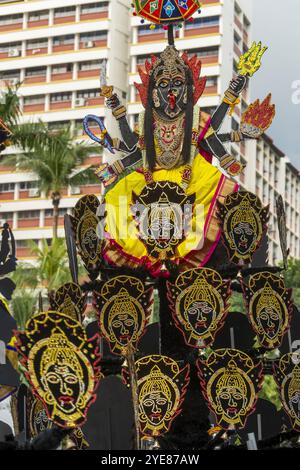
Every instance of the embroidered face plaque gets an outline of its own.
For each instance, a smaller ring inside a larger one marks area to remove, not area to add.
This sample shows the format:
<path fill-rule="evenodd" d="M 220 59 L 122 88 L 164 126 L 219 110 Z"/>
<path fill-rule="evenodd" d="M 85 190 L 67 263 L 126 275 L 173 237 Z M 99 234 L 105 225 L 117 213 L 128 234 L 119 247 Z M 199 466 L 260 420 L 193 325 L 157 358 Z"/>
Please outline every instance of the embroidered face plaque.
<path fill-rule="evenodd" d="M 192 216 L 195 199 L 195 195 L 187 196 L 184 191 L 178 184 L 166 181 L 162 182 L 157 182 L 147 185 L 139 196 L 133 193 L 133 199 L 134 205 L 132 208 L 139 232 L 139 237 L 146 247 L 150 257 L 161 260 L 172 259 L 174 256 L 176 248 L 184 239 L 184 233 L 187 228 Z"/>
<path fill-rule="evenodd" d="M 280 391 L 281 401 L 285 410 L 291 421 L 294 430 L 300 432 L 300 353 L 288 353 L 281 358 L 278 365 L 274 364 L 274 376 Z"/>
<path fill-rule="evenodd" d="M 67 315 L 76 321 L 81 322 L 82 320 L 82 316 L 86 307 L 87 298 L 87 294 L 83 293 L 79 285 L 74 283 L 66 283 L 57 290 L 54 294 L 49 297 L 50 307 L 52 310 L 63 313 Z"/>
<path fill-rule="evenodd" d="M 238 264 L 242 261 L 246 264 L 250 263 L 254 254 L 258 247 L 262 239 L 269 217 L 269 207 L 263 208 L 261 202 L 257 196 L 249 192 L 241 191 L 229 195 L 225 199 L 224 205 L 218 203 L 218 216 L 222 230 L 222 240 L 227 250 L 231 262 Z"/>
<path fill-rule="evenodd" d="M 157 437 L 169 431 L 172 422 L 180 412 L 180 408 L 186 392 L 186 388 L 189 382 L 189 365 L 186 365 L 182 370 L 174 360 L 165 356 L 157 355 L 151 355 L 138 360 L 135 364 L 136 368 L 138 391 L 139 413 L 139 420 L 140 430 L 143 435 Z"/>
<path fill-rule="evenodd" d="M 26 377 L 32 388 L 32 392 L 43 402 L 49 419 L 59 426 L 70 428 L 77 427 L 85 422 L 88 408 L 96 398 L 95 392 L 100 378 L 100 372 L 98 364 L 100 357 L 98 350 L 98 336 L 88 340 L 84 329 L 81 324 L 66 315 L 58 312 L 49 311 L 44 313 L 40 313 L 32 317 L 27 323 L 25 332 L 17 332 L 17 348 L 21 358 L 21 363 L 24 368 Z"/>
<path fill-rule="evenodd" d="M 232 426 L 236 428 L 241 428 L 245 427 L 247 416 L 253 412 L 257 397 L 262 385 L 262 365 L 260 361 L 255 361 L 245 353 L 234 349 L 221 349 L 212 352 L 206 361 L 198 360 L 197 364 L 202 392 L 207 402 L 209 407 L 216 417 L 217 423 L 222 429 L 227 429 Z"/>
<path fill-rule="evenodd" d="M 102 227 L 101 222 L 105 214 L 100 215 L 100 203 L 95 195 L 86 195 L 78 201 L 74 209 L 74 213 L 71 217 L 72 226 L 74 231 L 77 245 L 79 253 L 86 268 L 89 273 L 99 272 L 99 266 L 101 263 L 101 252 L 103 245 L 104 239 L 101 228 Z"/>
<path fill-rule="evenodd" d="M 101 284 L 99 292 L 94 291 L 95 304 L 99 317 L 99 322 L 101 334 L 105 337 L 109 344 L 111 351 L 115 354 L 121 355 L 125 353 L 129 343 L 135 350 L 139 341 L 145 332 L 146 327 L 151 314 L 151 308 L 153 301 L 153 289 L 151 288 L 146 290 L 143 282 L 138 278 L 127 276 L 119 276 Z"/>
<path fill-rule="evenodd" d="M 268 272 L 261 272 L 250 277 L 248 286 L 243 283 L 244 294 L 248 308 L 248 317 L 253 329 L 257 335 L 260 345 L 268 349 L 273 349 L 277 348 L 281 345 L 283 337 L 289 326 L 293 305 L 291 299 L 292 291 L 285 288 L 284 280 Z"/>
<path fill-rule="evenodd" d="M 230 288 L 230 281 L 224 282 L 222 278 L 217 272 L 210 269 L 193 269 L 180 274 L 176 280 L 175 284 L 168 283 L 168 298 L 176 326 L 180 329 L 188 346 L 199 348 L 206 347 L 213 342 L 215 334 L 223 325 L 229 309 L 228 301 L 231 293 Z"/>

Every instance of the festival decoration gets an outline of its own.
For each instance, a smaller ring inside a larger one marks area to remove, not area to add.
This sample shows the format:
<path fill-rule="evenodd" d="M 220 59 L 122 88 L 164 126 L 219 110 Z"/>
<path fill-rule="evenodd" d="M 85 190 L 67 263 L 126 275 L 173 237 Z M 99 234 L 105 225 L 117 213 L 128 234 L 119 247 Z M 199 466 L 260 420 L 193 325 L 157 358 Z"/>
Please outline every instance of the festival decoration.
<path fill-rule="evenodd" d="M 63 313 L 67 315 L 72 318 L 72 319 L 81 323 L 83 319 L 83 314 L 86 307 L 87 299 L 87 294 L 82 292 L 80 286 L 74 283 L 67 283 L 62 286 L 49 297 L 50 306 L 51 310 Z"/>
<path fill-rule="evenodd" d="M 222 277 L 215 271 L 202 268 L 187 271 L 179 275 L 174 284 L 168 283 L 168 298 L 173 314 L 174 321 L 183 335 L 187 345 L 197 348 L 204 348 L 211 344 L 214 340 L 215 334 L 223 325 L 228 312 L 229 305 L 228 301 L 231 293 L 230 288 L 230 281 L 223 281 Z"/>
<path fill-rule="evenodd" d="M 211 411 L 215 414 L 218 426 L 224 429 L 234 428 L 235 429 L 243 428 L 250 413 L 254 411 L 259 392 L 262 386 L 262 366 L 261 362 L 253 359 L 245 353 L 238 350 L 230 349 L 222 349 L 211 352 L 207 360 L 198 360 L 197 364 L 199 372 L 199 376 L 203 394 Z"/>
<path fill-rule="evenodd" d="M 275 105 L 271 105 L 271 99 L 272 97 L 270 93 L 261 104 L 259 100 L 257 100 L 251 104 L 243 114 L 242 116 L 241 125 L 240 129 L 243 135 L 254 139 L 260 138 L 263 133 L 269 128 L 274 118 L 275 114 Z"/>
<path fill-rule="evenodd" d="M 238 72 L 243 76 L 247 76 L 251 77 L 260 69 L 261 65 L 261 59 L 263 55 L 268 48 L 267 47 L 263 47 L 261 42 L 253 42 L 249 50 L 243 55 L 240 58 L 238 66 Z"/>
<path fill-rule="evenodd" d="M 99 271 L 101 263 L 101 251 L 103 243 L 103 239 L 101 237 L 101 224 L 100 203 L 95 195 L 85 195 L 76 204 L 73 215 L 71 219 L 79 254 L 89 274 L 92 276 Z"/>
<path fill-rule="evenodd" d="M 292 293 L 291 289 L 286 288 L 283 279 L 269 272 L 261 272 L 250 277 L 248 284 L 242 283 L 244 294 L 248 309 L 248 317 L 252 327 L 256 333 L 260 345 L 268 349 L 276 349 L 281 345 L 283 337 L 289 326 L 291 314 L 292 314 L 293 304 L 291 299 Z"/>
<path fill-rule="evenodd" d="M 100 283 L 98 291 L 94 291 L 95 305 L 98 312 L 100 329 L 101 333 L 109 343 L 111 351 L 115 354 L 127 356 L 129 345 L 135 351 L 139 341 L 144 333 L 151 314 L 151 308 L 153 301 L 153 289 L 150 288 L 146 290 L 144 284 L 140 279 L 130 276 L 117 276 L 105 282 Z"/>
<path fill-rule="evenodd" d="M 290 353 L 285 355 L 280 359 L 278 364 L 274 363 L 274 376 L 279 387 L 281 401 L 285 411 L 291 421 L 293 429 L 300 432 L 300 356 L 299 351 L 295 353 Z"/>
<path fill-rule="evenodd" d="M 246 264 L 250 263 L 254 254 L 262 240 L 263 235 L 266 230 L 269 217 L 269 207 L 263 208 L 261 202 L 257 196 L 247 191 L 240 191 L 236 193 L 229 195 L 225 200 L 223 204 L 218 203 L 218 216 L 222 229 L 222 240 L 227 250 L 230 261 L 239 264 L 242 262 Z"/>
<path fill-rule="evenodd" d="M 1 229 L 0 265 L 0 402 L 14 393 L 19 385 L 18 363 L 16 350 L 14 346 L 14 341 L 13 332 L 17 327 L 16 321 L 12 316 L 9 310 L 8 300 L 10 300 L 15 289 L 16 285 L 7 275 L 14 271 L 16 268 L 17 261 L 15 253 L 16 251 L 14 236 L 9 226 L 6 222 Z"/>
<path fill-rule="evenodd" d="M 172 359 L 168 357 L 159 355 L 151 355 L 140 359 L 135 362 L 135 367 L 137 379 L 137 385 L 139 417 L 139 424 L 142 435 L 156 438 L 168 432 L 173 421 L 179 413 L 186 392 L 186 388 L 189 382 L 189 364 L 181 369 L 177 363 Z M 128 377 L 125 370 L 123 372 L 124 381 L 128 383 Z"/>
<path fill-rule="evenodd" d="M 98 343 L 98 337 L 87 340 L 85 331 L 79 322 L 60 312 L 48 311 L 34 316 L 28 321 L 24 332 L 17 332 L 17 347 L 25 374 L 35 396 L 43 402 L 49 419 L 59 426 L 69 428 L 77 427 L 85 422 L 88 408 L 95 399 L 95 391 L 100 378 Z"/>
<path fill-rule="evenodd" d="M 166 24 L 179 23 L 188 19 L 201 8 L 201 3 L 197 0 L 134 0 L 135 14 L 155 24 Z"/>
<path fill-rule="evenodd" d="M 287 244 L 287 222 L 285 209 L 283 199 L 281 195 L 279 195 L 276 199 L 276 210 L 278 226 L 280 242 L 283 257 L 283 261 L 284 267 L 287 271 L 288 267 L 288 262 L 289 250 Z"/>

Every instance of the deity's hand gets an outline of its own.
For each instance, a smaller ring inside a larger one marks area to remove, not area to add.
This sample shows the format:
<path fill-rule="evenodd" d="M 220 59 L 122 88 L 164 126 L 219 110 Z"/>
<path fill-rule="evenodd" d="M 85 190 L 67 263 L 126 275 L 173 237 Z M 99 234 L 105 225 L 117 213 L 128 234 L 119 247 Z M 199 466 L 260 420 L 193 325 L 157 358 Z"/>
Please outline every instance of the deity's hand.
<path fill-rule="evenodd" d="M 229 88 L 234 94 L 238 96 L 243 90 L 246 86 L 247 82 L 247 77 L 243 76 L 238 76 L 238 77 L 232 80 L 231 81 L 229 87 Z"/>

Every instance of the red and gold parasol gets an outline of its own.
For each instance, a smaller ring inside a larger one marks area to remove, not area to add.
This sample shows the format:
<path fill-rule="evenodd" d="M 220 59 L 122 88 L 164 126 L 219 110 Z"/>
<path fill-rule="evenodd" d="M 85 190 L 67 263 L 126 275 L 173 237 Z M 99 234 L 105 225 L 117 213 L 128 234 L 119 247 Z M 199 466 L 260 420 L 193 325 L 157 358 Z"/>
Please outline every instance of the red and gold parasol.
<path fill-rule="evenodd" d="M 200 0 L 134 0 L 134 6 L 137 15 L 153 23 L 160 24 L 167 24 L 176 23 L 188 20 L 195 12 L 201 8 Z"/>

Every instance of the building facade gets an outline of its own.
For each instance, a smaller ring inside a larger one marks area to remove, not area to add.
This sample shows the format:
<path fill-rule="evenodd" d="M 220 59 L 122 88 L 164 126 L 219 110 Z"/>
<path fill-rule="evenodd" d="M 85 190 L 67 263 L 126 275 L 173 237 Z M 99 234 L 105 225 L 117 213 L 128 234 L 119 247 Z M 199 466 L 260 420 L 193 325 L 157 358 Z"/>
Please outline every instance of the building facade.
<path fill-rule="evenodd" d="M 106 118 L 107 126 L 114 136 L 118 131 L 110 112 L 105 111 L 103 98 L 99 97 L 99 68 L 102 60 L 107 60 L 107 80 L 127 105 L 130 123 L 134 127 L 143 108 L 133 82 L 139 81 L 137 67 L 143 64 L 150 53 L 158 55 L 166 46 L 166 32 L 158 26 L 152 30 L 137 17 L 130 15 L 130 0 L 95 1 L 83 0 L 64 0 L 63 5 L 57 0 L 27 0 L 21 1 L 0 1 L 0 84 L 22 82 L 20 93 L 24 121 L 44 120 L 53 129 L 70 123 L 82 139 L 82 119 L 87 114 L 92 113 Z M 206 91 L 198 102 L 202 109 L 210 113 L 217 107 L 234 73 L 240 55 L 246 51 L 252 42 L 251 31 L 251 2 L 244 0 L 204 0 L 201 14 L 196 14 L 193 21 L 176 30 L 176 47 L 181 51 L 186 51 L 191 55 L 195 54 L 202 59 L 202 76 L 208 76 Z M 275 262 L 280 259 L 274 200 L 276 194 L 284 194 L 287 207 L 289 236 L 292 256 L 299 257 L 299 174 L 267 136 L 258 141 L 231 145 L 230 152 L 247 164 L 247 170 L 240 180 L 242 186 L 258 194 L 264 202 L 271 201 L 270 259 Z M 9 221 L 17 238 L 18 258 L 29 258 L 27 240 L 52 239 L 52 202 L 38 193 L 35 175 L 0 166 L 0 219 Z M 63 235 L 63 216 L 83 194 L 99 192 L 99 185 L 65 188 L 62 200 L 59 235 Z M 249 87 L 243 91 L 241 104 L 235 107 L 234 115 L 228 117 L 224 127 L 224 131 L 237 126 L 242 113 L 250 102 L 251 91 Z M 96 163 L 100 159 L 91 157 L 90 162 Z"/>

